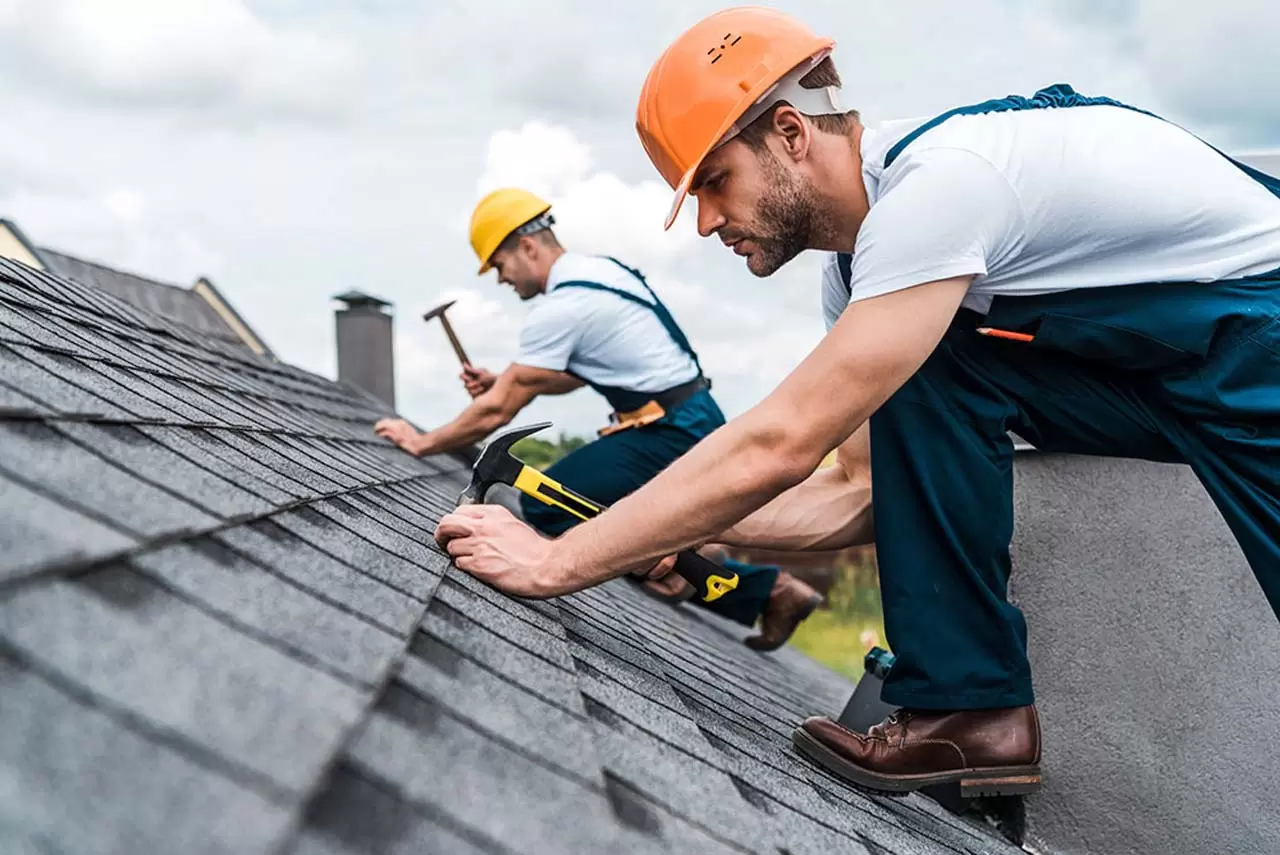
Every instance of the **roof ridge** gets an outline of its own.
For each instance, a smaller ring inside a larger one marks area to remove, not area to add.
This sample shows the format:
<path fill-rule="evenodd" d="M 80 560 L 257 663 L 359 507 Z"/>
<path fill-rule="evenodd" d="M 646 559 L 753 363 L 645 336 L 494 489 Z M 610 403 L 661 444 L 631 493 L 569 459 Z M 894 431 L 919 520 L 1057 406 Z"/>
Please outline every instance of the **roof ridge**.
<path fill-rule="evenodd" d="M 107 263 L 47 246 L 35 246 L 39 253 L 49 253 L 60 256 L 85 265 L 95 267 L 116 274 L 133 278 L 153 285 L 157 285 L 187 293 L 194 294 L 194 283 L 190 286 L 186 287 L 116 267 Z"/>

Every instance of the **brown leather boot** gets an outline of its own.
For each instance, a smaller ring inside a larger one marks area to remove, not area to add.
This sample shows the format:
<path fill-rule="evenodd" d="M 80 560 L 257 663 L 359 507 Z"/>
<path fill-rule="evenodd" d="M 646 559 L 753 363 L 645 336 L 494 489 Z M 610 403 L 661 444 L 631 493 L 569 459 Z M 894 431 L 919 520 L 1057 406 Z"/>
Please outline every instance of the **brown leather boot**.
<path fill-rule="evenodd" d="M 1038 716 L 1034 705 L 1013 708 L 949 712 L 899 710 L 864 734 L 851 731 L 827 717 L 809 717 L 793 734 L 793 745 L 800 753 L 842 779 L 865 788 L 892 793 L 905 793 L 930 785 L 958 783 L 962 797 L 1026 794 L 1040 789 L 1041 740 Z"/>
<path fill-rule="evenodd" d="M 789 639 L 799 624 L 811 614 L 823 600 L 822 595 L 810 586 L 785 571 L 779 571 L 761 618 L 759 634 L 745 638 L 744 643 L 750 648 L 760 651 L 771 651 L 777 649 Z"/>

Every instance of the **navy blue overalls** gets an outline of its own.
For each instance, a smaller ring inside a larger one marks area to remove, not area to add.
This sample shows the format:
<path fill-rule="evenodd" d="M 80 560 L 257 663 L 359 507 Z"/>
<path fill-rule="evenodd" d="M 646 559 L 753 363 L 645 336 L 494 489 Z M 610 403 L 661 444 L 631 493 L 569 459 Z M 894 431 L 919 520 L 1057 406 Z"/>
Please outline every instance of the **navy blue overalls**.
<path fill-rule="evenodd" d="M 887 703 L 922 709 L 973 709 L 1023 705 L 1034 702 L 1023 615 L 1006 600 L 1013 531 L 1011 430 L 1044 451 L 1117 456 L 1188 464 L 1204 484 L 1240 544 L 1273 609 L 1280 615 L 1280 275 L 1280 271 L 1230 281 L 1122 285 L 1037 296 L 996 296 L 986 317 L 962 308 L 926 363 L 870 418 L 873 504 L 887 639 L 897 658 L 881 693 Z M 1061 85 L 1037 92 L 1032 99 L 1015 96 L 947 112 L 911 133 L 886 154 L 886 167 L 915 139 L 952 116 L 1013 110 L 1126 106 L 1105 98 L 1086 98 Z M 1035 335 L 1030 343 L 987 337 L 974 331 L 980 325 Z M 1239 163 L 1235 164 L 1280 197 L 1280 181 Z M 840 264 L 848 283 L 849 258 Z"/>
<path fill-rule="evenodd" d="M 707 388 L 703 388 L 672 408 L 657 422 L 603 436 L 565 456 L 547 469 L 547 474 L 574 491 L 603 504 L 612 504 L 639 488 L 708 434 L 724 424 L 724 416 Z M 729 559 L 725 563 L 739 574 L 739 587 L 711 603 L 699 603 L 710 610 L 745 625 L 753 625 L 766 604 L 780 568 L 773 566 L 748 565 Z M 611 293 L 653 311 L 674 342 L 692 359 L 701 374 L 701 365 L 686 336 L 641 273 L 612 257 L 608 258 L 636 278 L 652 299 L 651 303 L 631 293 L 595 281 L 575 280 L 560 283 L 557 288 L 579 287 Z M 578 524 L 577 518 L 526 496 L 521 496 L 522 510 L 529 524 L 553 537 Z M 655 394 L 602 385 L 580 378 L 606 399 L 615 412 L 627 412 L 637 409 L 653 398 Z"/>

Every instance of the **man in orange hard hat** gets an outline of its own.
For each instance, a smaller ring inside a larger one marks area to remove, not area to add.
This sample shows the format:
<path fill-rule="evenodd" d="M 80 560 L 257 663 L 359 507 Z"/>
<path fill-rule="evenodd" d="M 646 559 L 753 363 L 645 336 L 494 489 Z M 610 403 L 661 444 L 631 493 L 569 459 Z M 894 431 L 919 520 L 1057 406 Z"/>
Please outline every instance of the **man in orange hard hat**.
<path fill-rule="evenodd" d="M 757 277 L 770 275 L 807 248 L 835 253 L 823 279 L 827 335 L 775 391 L 608 512 L 555 542 L 541 541 L 497 508 L 469 508 L 443 518 L 436 533 L 461 568 L 505 590 L 541 597 L 580 589 L 710 538 L 764 546 L 798 528 L 832 546 L 862 530 L 848 521 L 865 509 L 865 483 L 852 476 L 813 501 L 817 464 L 831 448 L 851 449 L 869 440 L 875 533 L 887 635 L 896 657 L 881 697 L 902 709 L 865 733 L 852 733 L 824 716 L 805 721 L 792 736 L 797 749 L 838 776 L 865 787 L 897 792 L 956 782 L 964 793 L 1017 794 L 1039 788 L 1041 752 L 1023 616 L 1006 599 L 1012 527 L 1012 431 L 1044 450 L 1189 463 L 1231 527 L 1274 611 L 1280 607 L 1280 181 L 1237 162 L 1187 132 L 1145 111 L 1058 85 L 870 129 L 840 104 L 831 41 L 779 11 L 748 6 L 715 13 L 677 38 L 652 67 L 640 97 L 636 129 L 652 162 L 676 193 L 668 228 L 688 192 L 696 196 L 699 234 L 720 237 Z"/>
<path fill-rule="evenodd" d="M 549 477 L 596 502 L 611 504 L 630 493 L 725 422 L 692 346 L 670 312 L 640 273 L 615 259 L 566 250 L 556 237 L 551 203 L 521 187 L 503 187 L 486 194 L 473 209 L 469 238 L 482 275 L 491 270 L 523 300 L 535 302 L 522 323 L 518 356 L 500 375 L 468 364 L 461 375 L 472 400 L 452 421 L 422 433 L 402 419 L 382 419 L 373 429 L 414 455 L 445 454 L 479 441 L 505 425 L 540 395 L 563 395 L 588 385 L 608 402 L 614 413 L 599 437 L 559 459 L 546 470 Z M 760 628 L 743 642 L 754 650 L 769 651 L 780 647 L 823 600 L 820 592 L 782 567 L 734 561 L 721 547 L 707 547 L 703 554 L 737 572 L 738 586 L 711 602 L 694 603 L 742 625 Z M 526 522 L 547 536 L 560 535 L 580 520 L 564 511 L 521 494 L 519 509 Z M 687 601 L 694 590 L 679 576 L 657 573 L 640 582 L 648 592 L 668 601 Z"/>

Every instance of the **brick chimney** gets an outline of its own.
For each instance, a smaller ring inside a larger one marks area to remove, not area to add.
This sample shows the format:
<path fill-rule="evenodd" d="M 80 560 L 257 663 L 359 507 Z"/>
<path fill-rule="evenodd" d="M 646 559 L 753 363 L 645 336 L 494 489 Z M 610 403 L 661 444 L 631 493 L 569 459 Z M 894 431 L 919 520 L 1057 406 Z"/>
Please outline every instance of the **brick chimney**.
<path fill-rule="evenodd" d="M 339 381 L 349 383 L 373 395 L 394 409 L 395 397 L 392 314 L 390 302 L 353 290 L 333 297 L 344 305 L 335 312 L 338 374 Z"/>

